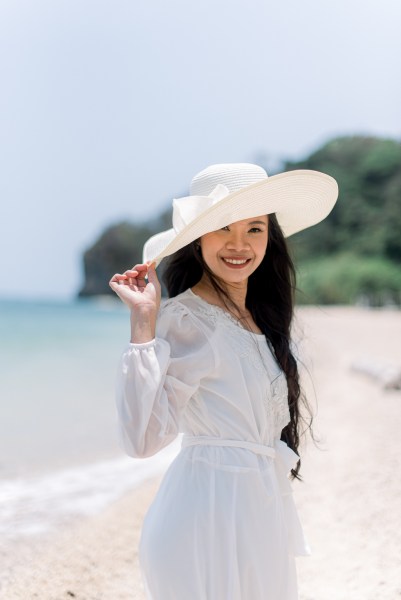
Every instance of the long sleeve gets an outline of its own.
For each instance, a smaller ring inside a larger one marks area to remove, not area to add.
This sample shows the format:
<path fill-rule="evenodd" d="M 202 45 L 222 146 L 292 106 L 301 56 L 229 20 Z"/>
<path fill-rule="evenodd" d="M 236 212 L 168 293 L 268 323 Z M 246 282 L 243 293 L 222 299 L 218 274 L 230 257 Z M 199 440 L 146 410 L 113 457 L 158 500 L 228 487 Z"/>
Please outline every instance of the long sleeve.
<path fill-rule="evenodd" d="M 201 380 L 213 370 L 215 362 L 213 348 L 206 332 L 187 308 L 180 303 L 170 299 L 162 308 L 159 314 L 155 340 L 141 344 L 130 344 L 122 356 L 117 379 L 117 408 L 119 435 L 123 447 L 127 454 L 134 457 L 147 457 L 153 455 L 173 441 L 179 432 L 180 418 L 188 402 L 198 388 Z"/>

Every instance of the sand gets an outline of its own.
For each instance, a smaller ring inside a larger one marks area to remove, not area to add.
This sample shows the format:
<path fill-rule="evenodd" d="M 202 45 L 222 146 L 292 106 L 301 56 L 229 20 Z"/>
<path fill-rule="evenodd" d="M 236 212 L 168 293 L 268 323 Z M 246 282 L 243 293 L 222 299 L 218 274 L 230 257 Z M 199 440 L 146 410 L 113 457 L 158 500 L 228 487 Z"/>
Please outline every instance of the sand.
<path fill-rule="evenodd" d="M 293 489 L 303 525 L 312 549 L 312 556 L 297 559 L 300 600 L 394 600 L 401 597 L 401 391 L 383 389 L 379 381 L 351 370 L 353 361 L 364 359 L 401 366 L 401 313 L 396 311 L 375 311 L 356 308 L 300 308 L 298 316 L 306 335 L 305 349 L 312 380 L 306 373 L 303 384 L 315 409 L 314 431 L 320 440 L 318 447 L 311 442 L 302 447 L 302 482 L 294 482 Z M 4 548 L 0 559 L 7 572 L 7 579 L 0 592 L 3 600 L 30 599 L 128 600 L 145 598 L 138 568 L 137 547 L 142 519 L 160 483 L 160 478 L 146 482 L 123 497 L 100 515 L 68 524 L 51 537 L 27 540 L 23 545 Z"/>

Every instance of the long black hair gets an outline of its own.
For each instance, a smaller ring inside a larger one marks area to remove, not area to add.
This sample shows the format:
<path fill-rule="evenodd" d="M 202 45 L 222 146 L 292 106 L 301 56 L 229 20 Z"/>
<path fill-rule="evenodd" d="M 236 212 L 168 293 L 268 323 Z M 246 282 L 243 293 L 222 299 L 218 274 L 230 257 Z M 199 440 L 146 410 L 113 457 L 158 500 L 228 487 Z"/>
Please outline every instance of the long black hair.
<path fill-rule="evenodd" d="M 246 306 L 256 324 L 264 335 L 286 377 L 288 389 L 288 402 L 291 422 L 281 432 L 281 440 L 285 441 L 291 449 L 298 453 L 301 431 L 301 422 L 307 423 L 307 429 L 311 429 L 313 419 L 310 408 L 300 387 L 297 363 L 290 346 L 290 336 L 294 305 L 294 296 L 296 284 L 296 271 L 287 244 L 275 214 L 270 214 L 268 224 L 268 242 L 265 255 L 261 263 L 248 279 Z M 173 297 L 198 283 L 205 273 L 211 284 L 228 309 L 227 301 L 234 306 L 222 284 L 205 263 L 197 240 L 181 249 L 168 258 L 162 275 L 169 297 Z M 297 462 L 296 468 L 291 471 L 292 478 L 299 478 L 300 461 Z M 301 413 L 301 402 L 305 407 L 308 419 Z"/>

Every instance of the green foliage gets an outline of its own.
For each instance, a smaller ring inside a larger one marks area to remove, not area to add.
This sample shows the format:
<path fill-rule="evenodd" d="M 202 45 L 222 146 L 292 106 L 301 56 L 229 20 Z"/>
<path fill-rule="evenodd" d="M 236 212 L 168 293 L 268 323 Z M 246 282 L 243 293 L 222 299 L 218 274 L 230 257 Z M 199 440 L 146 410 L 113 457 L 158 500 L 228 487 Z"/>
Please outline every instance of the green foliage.
<path fill-rule="evenodd" d="M 328 217 L 321 223 L 290 238 L 290 243 L 297 258 L 302 261 L 313 257 L 347 251 L 357 253 L 363 256 L 382 256 L 392 261 L 401 262 L 401 144 L 393 140 L 387 140 L 364 137 L 346 137 L 332 140 L 305 160 L 297 163 L 287 163 L 284 169 L 289 170 L 301 168 L 323 171 L 333 176 L 338 182 L 340 191 L 338 202 Z"/>
<path fill-rule="evenodd" d="M 391 303 L 399 305 L 401 301 L 401 269 L 393 263 L 385 259 L 378 257 L 365 258 L 354 254 L 347 253 L 325 257 L 303 262 L 298 270 L 298 288 L 297 299 L 299 303 L 330 304 L 346 304 L 359 302 L 373 306 L 380 306 Z"/>
<path fill-rule="evenodd" d="M 334 138 L 303 161 L 286 163 L 284 170 L 303 169 L 313 169 L 330 174 L 338 181 L 340 192 L 338 202 L 328 217 L 317 225 L 290 237 L 288 241 L 300 273 L 299 287 L 305 292 L 299 295 L 299 301 L 311 303 L 352 303 L 364 298 L 376 306 L 391 300 L 401 305 L 401 144 L 394 140 L 357 136 Z M 142 247 L 146 239 L 157 232 L 171 227 L 171 207 L 153 221 L 143 224 L 122 223 L 108 228 L 99 239 L 84 255 L 85 283 L 80 296 L 111 293 L 108 282 L 113 273 L 120 272 L 142 260 Z"/>

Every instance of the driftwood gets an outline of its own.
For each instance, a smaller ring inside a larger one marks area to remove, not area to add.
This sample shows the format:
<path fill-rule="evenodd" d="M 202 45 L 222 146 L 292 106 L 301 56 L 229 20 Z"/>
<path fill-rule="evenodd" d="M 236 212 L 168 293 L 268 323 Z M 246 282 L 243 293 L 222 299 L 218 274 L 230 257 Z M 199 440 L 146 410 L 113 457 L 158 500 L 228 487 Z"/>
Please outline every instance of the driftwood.
<path fill-rule="evenodd" d="M 367 375 L 378 382 L 384 389 L 390 389 L 401 390 L 401 367 L 394 364 L 381 362 L 374 360 L 371 358 L 363 358 L 354 361 L 351 365 L 351 370 L 360 373 Z"/>

